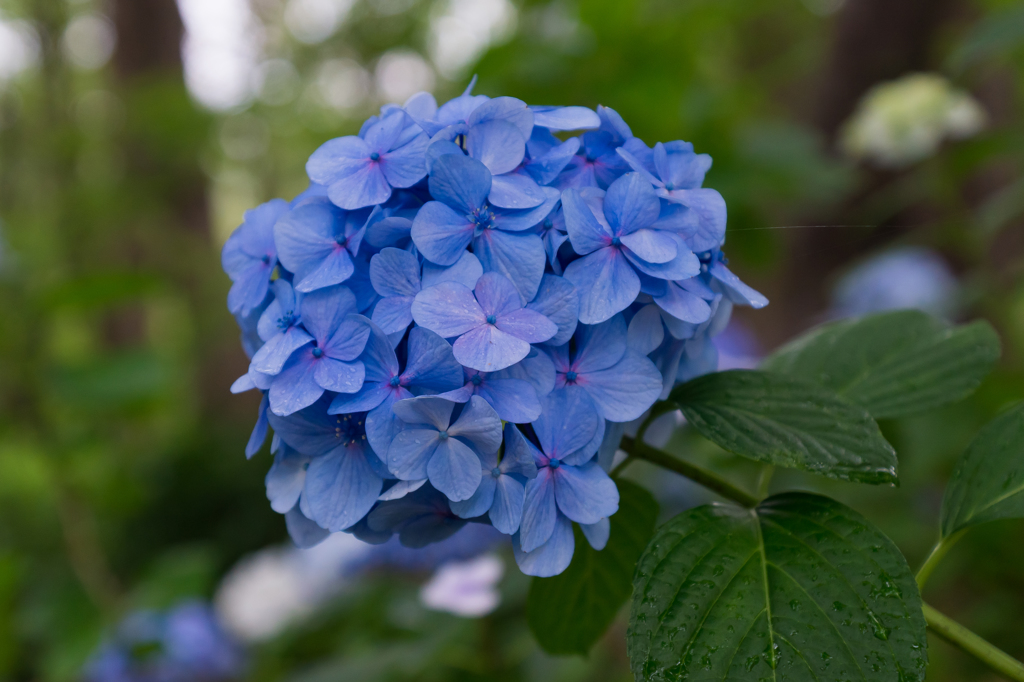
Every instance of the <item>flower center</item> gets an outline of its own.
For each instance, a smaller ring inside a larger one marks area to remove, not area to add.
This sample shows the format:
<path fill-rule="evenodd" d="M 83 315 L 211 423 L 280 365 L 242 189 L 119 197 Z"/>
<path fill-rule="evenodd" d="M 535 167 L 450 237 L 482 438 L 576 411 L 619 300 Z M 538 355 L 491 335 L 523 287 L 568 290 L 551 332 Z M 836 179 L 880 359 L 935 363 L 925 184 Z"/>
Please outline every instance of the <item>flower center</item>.
<path fill-rule="evenodd" d="M 545 229 L 550 229 L 553 227 L 553 223 L 550 219 L 546 219 L 543 223 L 544 230 Z"/>
<path fill-rule="evenodd" d="M 614 246 L 618 246 L 622 243 L 620 237 L 617 236 L 612 238 L 611 244 Z"/>
<path fill-rule="evenodd" d="M 487 316 L 486 321 L 488 324 L 492 325 L 496 324 L 496 320 L 497 320 L 496 316 L 492 314 Z"/>
<path fill-rule="evenodd" d="M 400 376 L 393 376 L 389 381 L 389 385 L 393 388 L 397 387 L 399 386 L 401 381 Z"/>
<path fill-rule="evenodd" d="M 483 378 L 479 375 L 475 375 L 470 379 L 471 383 L 475 386 L 480 386 L 483 382 Z"/>
<path fill-rule="evenodd" d="M 449 434 L 445 431 L 439 431 L 438 435 L 439 439 L 443 441 L 448 439 L 449 438 Z"/>
<path fill-rule="evenodd" d="M 473 223 L 480 229 L 492 229 L 496 227 L 494 213 L 485 207 L 486 208 L 474 209 L 470 216 Z"/>
<path fill-rule="evenodd" d="M 671 191 L 675 189 L 674 184 L 670 183 L 666 183 L 664 186 L 665 190 Z"/>
<path fill-rule="evenodd" d="M 565 377 L 567 383 L 572 383 L 576 381 L 578 377 L 577 372 L 571 370 L 566 372 Z"/>
<path fill-rule="evenodd" d="M 561 463 L 559 459 L 555 458 L 549 461 L 549 467 L 552 469 L 557 469 L 560 467 Z"/>
<path fill-rule="evenodd" d="M 293 311 L 289 310 L 282 315 L 277 321 L 277 327 L 282 330 L 286 330 L 295 324 L 297 320 L 297 317 Z"/>
<path fill-rule="evenodd" d="M 268 255 L 264 255 L 261 260 L 265 264 L 269 264 L 270 262 L 270 256 Z"/>
<path fill-rule="evenodd" d="M 491 470 L 491 474 L 493 478 L 499 478 L 501 474 L 501 470 L 497 467 L 495 467 Z"/>
<path fill-rule="evenodd" d="M 380 154 L 377 152 L 372 152 L 369 157 L 371 161 L 378 161 L 380 158 Z"/>
<path fill-rule="evenodd" d="M 366 441 L 364 421 L 362 415 L 348 414 L 336 415 L 335 434 L 335 438 L 342 441 L 342 445 L 352 445 Z"/>
<path fill-rule="evenodd" d="M 318 347 L 314 347 L 312 351 L 312 354 L 314 358 L 318 358 L 322 357 L 323 353 L 322 349 Z"/>

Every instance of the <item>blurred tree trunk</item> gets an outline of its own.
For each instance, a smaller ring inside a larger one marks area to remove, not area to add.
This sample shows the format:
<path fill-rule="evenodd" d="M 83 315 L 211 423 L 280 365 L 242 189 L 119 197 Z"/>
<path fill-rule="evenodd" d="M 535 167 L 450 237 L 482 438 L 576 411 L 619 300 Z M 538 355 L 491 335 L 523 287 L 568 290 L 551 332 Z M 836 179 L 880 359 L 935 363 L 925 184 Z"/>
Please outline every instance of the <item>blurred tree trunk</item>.
<path fill-rule="evenodd" d="M 120 77 L 127 79 L 137 76 L 145 76 L 161 72 L 181 75 L 182 67 L 180 49 L 183 32 L 183 26 L 175 0 L 115 0 L 113 9 L 117 38 L 117 47 L 114 57 L 115 68 Z"/>

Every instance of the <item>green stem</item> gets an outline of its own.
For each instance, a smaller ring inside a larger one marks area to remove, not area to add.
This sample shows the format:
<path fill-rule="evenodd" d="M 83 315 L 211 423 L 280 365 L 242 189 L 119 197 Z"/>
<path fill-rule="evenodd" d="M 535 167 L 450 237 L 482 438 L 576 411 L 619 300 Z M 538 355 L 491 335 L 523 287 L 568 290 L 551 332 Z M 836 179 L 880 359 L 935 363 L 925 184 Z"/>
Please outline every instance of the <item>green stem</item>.
<path fill-rule="evenodd" d="M 943 538 L 936 544 L 916 575 L 916 579 L 919 589 L 923 590 L 926 583 L 935 568 L 948 551 L 963 534 L 958 532 L 950 536 Z"/>
<path fill-rule="evenodd" d="M 1004 652 L 927 604 L 923 604 L 923 611 L 927 625 L 934 633 L 985 663 L 992 670 L 1010 680 L 1017 682 L 1024 682 L 1024 664 Z"/>
<path fill-rule="evenodd" d="M 768 496 L 769 488 L 775 469 L 774 465 L 765 465 L 761 470 L 759 474 L 757 486 L 757 496 L 763 499 Z"/>
<path fill-rule="evenodd" d="M 644 460 L 684 476 L 727 499 L 749 508 L 755 507 L 760 502 L 758 498 L 732 484 L 713 473 L 688 462 L 683 461 L 647 444 L 628 436 L 623 436 L 619 447 L 633 457 Z"/>

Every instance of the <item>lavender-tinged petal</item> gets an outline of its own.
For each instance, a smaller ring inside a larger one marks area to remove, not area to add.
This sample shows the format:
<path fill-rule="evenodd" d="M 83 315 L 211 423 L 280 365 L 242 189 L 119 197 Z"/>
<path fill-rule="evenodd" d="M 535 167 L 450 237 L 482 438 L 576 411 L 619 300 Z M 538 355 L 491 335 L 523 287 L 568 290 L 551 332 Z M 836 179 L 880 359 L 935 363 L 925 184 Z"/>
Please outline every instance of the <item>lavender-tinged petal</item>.
<path fill-rule="evenodd" d="M 361 131 L 361 135 L 369 150 L 382 153 L 390 149 L 398 138 L 404 126 L 404 112 L 396 111 L 383 117 L 368 127 L 365 131 Z"/>
<path fill-rule="evenodd" d="M 474 241 L 474 251 L 486 272 L 495 272 L 504 275 L 515 285 L 523 302 L 533 300 L 543 277 L 546 260 L 543 243 L 537 234 L 512 233 L 499 230 L 485 230 Z"/>
<path fill-rule="evenodd" d="M 562 204 L 566 227 L 573 249 L 579 254 L 584 256 L 607 246 L 611 243 L 612 235 L 607 225 L 598 220 L 591 208 L 579 191 L 575 189 L 566 189 L 561 196 Z"/>
<path fill-rule="evenodd" d="M 619 448 L 622 437 L 625 433 L 626 426 L 624 423 L 610 422 L 605 421 L 605 432 L 597 451 L 596 461 L 606 472 L 611 470 L 615 455 Z"/>
<path fill-rule="evenodd" d="M 621 251 L 613 247 L 609 247 L 594 252 L 569 264 L 565 271 L 564 277 L 575 285 L 580 298 L 579 321 L 585 324 L 598 324 L 610 318 L 628 307 L 635 299 L 640 290 L 640 280 Z"/>
<path fill-rule="evenodd" d="M 627 334 L 627 343 L 629 348 L 644 355 L 651 353 L 661 345 L 664 339 L 665 332 L 660 311 L 656 305 L 648 304 L 639 310 L 629 322 Z"/>
<path fill-rule="evenodd" d="M 535 311 L 523 308 L 504 314 L 498 315 L 496 319 L 496 327 L 500 330 L 530 343 L 540 343 L 550 340 L 558 331 L 558 327 L 545 316 Z"/>
<path fill-rule="evenodd" d="M 512 173 L 501 175 L 495 175 L 492 179 L 492 184 L 488 199 L 492 205 L 507 209 L 526 209 L 536 207 L 546 200 L 546 194 L 531 177 Z"/>
<path fill-rule="evenodd" d="M 682 280 L 694 276 L 700 272 L 700 261 L 689 249 L 682 245 L 682 239 L 670 233 L 662 232 L 672 238 L 677 239 L 682 247 L 678 250 L 675 258 L 667 263 L 650 263 L 640 258 L 628 248 L 624 248 L 622 252 L 632 266 L 638 271 L 652 277 L 668 280 Z"/>
<path fill-rule="evenodd" d="M 615 149 L 619 156 L 625 160 L 632 170 L 640 174 L 652 185 L 656 187 L 661 187 L 665 184 L 661 180 L 651 173 L 641 159 L 636 156 L 627 149 L 623 147 Z"/>
<path fill-rule="evenodd" d="M 510 476 L 502 475 L 497 478 L 492 504 L 489 511 L 489 517 L 494 528 L 505 534 L 510 535 L 518 531 L 522 515 L 524 496 L 524 484 Z"/>
<path fill-rule="evenodd" d="M 479 388 L 479 395 L 489 403 L 502 420 L 513 423 L 531 423 L 541 415 L 541 407 L 536 390 L 531 384 L 520 379 L 501 379 L 490 378 Z"/>
<path fill-rule="evenodd" d="M 354 294 L 345 286 L 335 286 L 317 290 L 304 297 L 301 302 L 302 324 L 322 347 L 331 338 L 347 316 L 356 312 L 356 300 Z"/>
<path fill-rule="evenodd" d="M 522 308 L 523 304 L 516 288 L 508 278 L 496 272 L 487 272 L 480 277 L 474 289 L 476 299 L 485 316 L 500 316 Z"/>
<path fill-rule="evenodd" d="M 695 233 L 687 239 L 689 247 L 697 253 L 719 247 L 724 242 L 726 229 L 727 215 L 726 203 L 717 190 L 705 188 L 677 190 L 668 193 L 666 197 L 670 200 L 687 206 L 698 215 L 698 227 Z"/>
<path fill-rule="evenodd" d="M 523 101 L 512 97 L 505 96 L 491 99 L 476 106 L 466 120 L 472 127 L 490 121 L 505 121 L 515 126 L 522 136 L 527 139 L 530 135 L 534 124 L 534 114 Z"/>
<path fill-rule="evenodd" d="M 626 235 L 648 226 L 658 218 L 660 211 L 660 202 L 650 182 L 640 173 L 627 173 L 610 185 L 605 195 L 604 212 L 606 218 L 618 235 Z"/>
<path fill-rule="evenodd" d="M 328 196 L 333 203 L 348 210 L 352 210 L 383 203 L 389 199 L 392 191 L 380 168 L 379 164 L 375 162 L 368 162 L 364 167 L 344 179 L 329 186 Z"/>
<path fill-rule="evenodd" d="M 469 442 L 482 454 L 490 454 L 496 452 L 502 443 L 502 422 L 494 410 L 484 399 L 477 396 L 473 396 L 458 418 L 447 430 L 448 434 L 453 438 L 457 438 Z"/>
<path fill-rule="evenodd" d="M 399 418 L 407 424 L 420 424 L 429 425 L 438 431 L 444 431 L 448 429 L 452 412 L 454 408 L 454 403 L 434 396 L 424 396 L 398 401 L 393 405 L 392 410 Z"/>
<path fill-rule="evenodd" d="M 448 281 L 460 283 L 470 289 L 474 288 L 480 277 L 483 273 L 483 269 L 478 258 L 473 254 L 467 251 L 463 251 L 458 260 L 452 266 L 439 266 L 427 261 L 423 263 L 422 278 L 422 288 L 427 288 Z"/>
<path fill-rule="evenodd" d="M 555 526 L 547 542 L 530 552 L 525 552 L 521 547 L 522 531 L 519 535 L 520 543 L 513 539 L 513 545 L 514 555 L 518 566 L 524 574 L 536 577 L 551 577 L 562 573 L 570 565 L 574 551 L 574 539 L 571 522 L 562 515 L 558 515 Z"/>
<path fill-rule="evenodd" d="M 355 445 L 341 448 L 326 456 L 314 459 L 310 463 L 302 496 L 304 502 L 303 511 L 309 510 L 313 521 L 333 532 L 341 531 L 353 525 L 365 516 L 375 504 L 382 488 L 382 480 L 372 469 L 361 446 Z"/>
<path fill-rule="evenodd" d="M 431 93 L 424 91 L 420 91 L 408 98 L 402 107 L 414 120 L 418 119 L 428 119 L 433 118 L 436 114 L 438 106 L 434 97 Z"/>
<path fill-rule="evenodd" d="M 475 518 L 488 513 L 494 501 L 497 482 L 488 472 L 484 472 L 478 487 L 471 497 L 465 500 L 451 502 L 450 507 L 453 513 L 461 518 L 468 519 Z"/>
<path fill-rule="evenodd" d="M 252 457 L 261 449 L 266 439 L 269 423 L 267 413 L 269 406 L 269 398 L 265 393 L 262 397 L 258 412 L 258 418 L 246 446 L 245 453 L 248 460 Z"/>
<path fill-rule="evenodd" d="M 457 262 L 472 239 L 474 232 L 474 225 L 464 214 L 460 214 L 438 201 L 432 201 L 425 204 L 417 214 L 412 224 L 411 235 L 416 247 L 427 260 L 442 266 L 452 265 Z"/>
<path fill-rule="evenodd" d="M 414 298 L 413 296 L 394 296 L 379 300 L 372 311 L 371 320 L 382 329 L 388 335 L 404 331 L 413 321 L 411 309 Z"/>
<path fill-rule="evenodd" d="M 458 388 L 463 383 L 463 373 L 462 368 L 454 357 L 450 344 L 442 338 L 428 329 L 417 327 L 410 331 L 408 341 L 408 355 L 407 366 L 401 376 L 404 384 L 417 394 L 451 391 Z"/>
<path fill-rule="evenodd" d="M 533 349 L 528 356 L 518 363 L 508 368 L 492 374 L 491 379 L 508 378 L 519 379 L 527 382 L 534 387 L 539 397 L 551 392 L 555 385 L 555 366 L 549 354 Z"/>
<path fill-rule="evenodd" d="M 404 389 L 389 391 L 383 402 L 366 414 L 365 425 L 367 439 L 372 449 L 386 462 L 390 444 L 405 425 L 402 421 L 393 411 L 393 406 L 400 400 L 411 397 L 411 393 Z"/>
<path fill-rule="evenodd" d="M 702 278 L 694 277 L 676 282 L 677 285 L 690 292 L 709 302 L 714 300 L 717 294 Z"/>
<path fill-rule="evenodd" d="M 452 141 L 457 135 L 460 132 L 464 133 L 465 126 L 459 126 L 459 131 L 455 130 L 456 126 L 452 126 L 431 137 L 429 141 L 425 154 L 425 166 L 428 172 L 432 170 L 434 162 L 443 156 L 451 154 L 458 155 L 464 155 L 463 149 Z"/>
<path fill-rule="evenodd" d="M 548 457 L 559 459 L 563 458 L 586 446 L 593 438 L 598 428 L 598 418 L 585 394 L 581 391 L 556 389 L 542 399 L 542 416 L 532 425 L 543 450 Z"/>
<path fill-rule="evenodd" d="M 328 186 L 345 179 L 362 169 L 368 164 L 368 158 L 371 151 L 363 140 L 355 136 L 347 136 L 330 140 L 319 147 L 309 158 L 306 165 L 306 171 L 312 181 L 318 184 Z"/>
<path fill-rule="evenodd" d="M 526 439 L 514 424 L 508 423 L 504 429 L 504 436 L 505 448 L 503 457 L 499 465 L 499 470 L 504 474 L 513 474 L 520 475 L 528 479 L 534 478 L 538 474 L 537 462 L 541 460 L 542 456 L 535 446 Z"/>
<path fill-rule="evenodd" d="M 526 484 L 525 491 L 523 515 L 520 530 L 520 539 L 523 551 L 529 552 L 544 544 L 551 536 L 555 529 L 558 514 L 556 505 L 554 476 L 552 470 L 546 467 L 540 470 L 537 475 Z"/>
<path fill-rule="evenodd" d="M 768 304 L 768 299 L 758 292 L 744 283 L 722 263 L 717 262 L 709 270 L 711 276 L 721 285 L 729 299 L 734 303 L 751 306 L 756 309 L 762 308 Z"/>
<path fill-rule="evenodd" d="M 655 303 L 663 310 L 674 317 L 685 322 L 696 324 L 700 324 L 708 320 L 711 315 L 711 309 L 706 301 L 673 283 L 669 283 L 665 296 L 655 298 Z"/>
<path fill-rule="evenodd" d="M 664 181 L 675 188 L 690 189 L 700 187 L 708 170 L 712 167 L 712 158 L 706 154 L 695 154 L 691 143 L 676 141 L 666 144 L 658 143 L 655 147 L 653 159 L 659 173 Z"/>
<path fill-rule="evenodd" d="M 592 440 L 578 450 L 562 457 L 562 463 L 574 466 L 579 466 L 585 464 L 593 459 L 603 441 L 607 427 L 611 423 L 602 418 L 596 405 L 586 392 L 577 386 L 567 386 L 562 390 L 576 389 L 585 396 L 585 404 L 589 405 L 590 410 L 598 417 L 597 422 L 598 427 Z"/>
<path fill-rule="evenodd" d="M 518 209 L 500 208 L 492 205 L 491 209 L 497 228 L 504 231 L 519 232 L 533 228 L 541 223 L 551 212 L 559 201 L 560 195 L 558 191 L 549 187 L 540 187 L 539 189 L 544 195 L 544 201 L 533 208 Z"/>
<path fill-rule="evenodd" d="M 570 519 L 579 523 L 591 524 L 599 522 L 601 518 L 608 517 L 618 511 L 619 494 L 615 484 L 597 463 L 592 462 L 579 467 L 567 466 L 558 468 L 554 475 L 554 491 L 558 509 Z"/>
<path fill-rule="evenodd" d="M 334 397 L 328 409 L 328 414 L 347 414 L 359 412 L 367 412 L 374 409 L 383 402 L 392 391 L 388 385 L 374 382 L 364 382 L 358 391 L 350 393 L 341 393 Z"/>
<path fill-rule="evenodd" d="M 315 546 L 324 540 L 330 535 L 330 531 L 322 528 L 313 521 L 304 516 L 297 506 L 285 514 L 286 527 L 293 542 L 299 549 L 308 549 Z"/>
<path fill-rule="evenodd" d="M 237 379 L 233 383 L 229 390 L 233 394 L 237 394 L 258 388 L 257 387 L 251 374 L 247 372 Z"/>
<path fill-rule="evenodd" d="M 455 502 L 469 499 L 479 486 L 482 476 L 479 459 L 470 447 L 455 439 L 449 439 L 439 443 L 427 466 L 428 475 L 431 485 Z"/>
<path fill-rule="evenodd" d="M 456 340 L 453 346 L 455 358 L 464 366 L 486 372 L 496 371 L 510 366 L 525 358 L 530 351 L 529 343 L 504 332 L 493 326 L 485 324 L 463 335 Z"/>
<path fill-rule="evenodd" d="M 475 393 L 471 384 L 467 384 L 459 388 L 437 394 L 437 397 L 443 398 L 459 404 L 466 403 Z"/>
<path fill-rule="evenodd" d="M 324 356 L 315 363 L 314 377 L 317 384 L 327 390 L 343 394 L 354 393 L 360 390 L 363 385 L 364 375 L 364 366 L 361 361 L 347 362 Z"/>
<path fill-rule="evenodd" d="M 428 477 L 427 468 L 429 462 L 441 441 L 438 437 L 438 431 L 426 429 L 407 429 L 396 434 L 387 451 L 387 462 L 389 470 L 400 480 L 419 480 Z"/>
<path fill-rule="evenodd" d="M 567 342 L 575 331 L 577 326 L 579 307 L 579 297 L 573 284 L 565 278 L 545 273 L 535 298 L 526 307 L 543 315 L 557 325 L 558 330 L 552 338 L 547 341 L 552 345 L 560 345 Z"/>
<path fill-rule="evenodd" d="M 303 489 L 306 476 L 306 467 L 310 458 L 299 456 L 275 457 L 274 461 L 265 478 L 266 494 L 272 509 L 279 514 L 285 514 L 296 505 Z"/>
<path fill-rule="evenodd" d="M 315 403 L 323 394 L 325 389 L 316 380 L 317 363 L 312 355 L 311 348 L 308 347 L 299 351 L 285 366 L 281 373 L 276 376 L 270 388 L 269 395 L 271 411 L 280 416 L 288 416 Z"/>
<path fill-rule="evenodd" d="M 287 417 L 278 416 L 271 411 L 268 415 L 268 420 L 275 433 L 275 440 L 280 438 L 285 445 L 306 456 L 315 457 L 326 455 L 338 445 L 335 428 L 341 418 L 328 416 L 325 411 L 325 401 Z"/>
<path fill-rule="evenodd" d="M 606 546 L 610 535 L 610 522 L 607 517 L 593 524 L 580 524 L 580 528 L 588 542 L 594 550 L 599 551 L 603 550 Z"/>
<path fill-rule="evenodd" d="M 408 218 L 390 215 L 368 225 L 365 237 L 366 242 L 377 249 L 391 246 L 396 247 L 404 245 L 410 236 L 412 221 Z"/>
<path fill-rule="evenodd" d="M 370 263 L 369 275 L 374 288 L 381 297 L 414 296 L 420 291 L 420 264 L 415 255 L 406 251 L 392 247 L 383 249 L 371 258 Z"/>
<path fill-rule="evenodd" d="M 427 483 L 427 479 L 421 479 L 410 481 L 399 481 L 390 488 L 378 496 L 378 500 L 383 501 L 390 501 L 400 499 L 417 490 Z"/>
<path fill-rule="evenodd" d="M 412 315 L 417 324 L 433 331 L 446 338 L 457 337 L 486 323 L 486 316 L 474 297 L 472 291 L 460 284 L 452 282 L 445 282 L 419 292 L 412 305 Z"/>
<path fill-rule="evenodd" d="M 259 306 L 266 296 L 269 288 L 270 277 L 277 260 L 268 261 L 270 262 L 255 261 L 242 270 L 234 280 L 228 295 L 228 309 L 234 314 L 246 314 Z"/>
<path fill-rule="evenodd" d="M 314 338 L 298 327 L 291 327 L 285 333 L 276 335 L 268 340 L 253 357 L 251 364 L 251 370 L 265 374 L 276 375 L 281 372 L 285 364 L 296 350 L 312 342 Z"/>
<path fill-rule="evenodd" d="M 381 155 L 380 168 L 386 180 L 393 188 L 408 188 L 420 181 L 426 174 L 425 156 L 429 139 L 424 135 L 418 135 L 402 146 Z"/>
<path fill-rule="evenodd" d="M 493 177 L 514 170 L 524 158 L 526 137 L 513 124 L 502 120 L 492 120 L 470 126 L 466 135 L 466 150 L 472 158 L 481 162 L 490 172 Z"/>
<path fill-rule="evenodd" d="M 531 159 L 526 165 L 525 170 L 539 185 L 547 185 L 553 182 L 573 158 L 579 149 L 580 143 L 579 138 L 572 138 L 552 148 L 542 155 Z"/>
<path fill-rule="evenodd" d="M 638 256 L 648 262 L 660 264 L 669 262 L 677 258 L 677 245 L 675 239 L 666 232 L 648 229 L 640 229 L 621 238 L 621 243 Z"/>
<path fill-rule="evenodd" d="M 557 131 L 567 131 L 599 128 L 601 120 L 593 110 L 582 106 L 567 106 L 563 107 L 551 106 L 532 106 L 531 109 L 534 115 L 534 125 Z"/>
<path fill-rule="evenodd" d="M 627 351 L 620 362 L 610 368 L 586 374 L 586 389 L 606 420 L 617 422 L 626 422 L 640 417 L 659 397 L 662 391 L 662 377 L 656 366 L 647 358 L 634 351 Z"/>
<path fill-rule="evenodd" d="M 370 321 L 363 316 L 351 314 L 344 318 L 331 335 L 320 347 L 325 357 L 348 362 L 355 360 L 363 351 L 371 333 Z"/>
<path fill-rule="evenodd" d="M 318 264 L 316 268 L 304 275 L 295 285 L 296 291 L 305 293 L 344 282 L 351 277 L 355 269 L 349 252 L 341 248 L 337 248 L 329 254 Z"/>
<path fill-rule="evenodd" d="M 470 214 L 475 210 L 483 208 L 491 187 L 491 173 L 482 162 L 460 154 L 445 154 L 433 162 L 428 183 L 431 196 L 437 201 L 441 202 L 464 215 Z"/>
<path fill-rule="evenodd" d="M 369 322 L 370 333 L 360 359 L 364 362 L 366 372 L 365 381 L 369 383 L 374 382 L 386 383 L 399 374 L 400 367 L 394 351 L 384 331 L 371 322 Z"/>

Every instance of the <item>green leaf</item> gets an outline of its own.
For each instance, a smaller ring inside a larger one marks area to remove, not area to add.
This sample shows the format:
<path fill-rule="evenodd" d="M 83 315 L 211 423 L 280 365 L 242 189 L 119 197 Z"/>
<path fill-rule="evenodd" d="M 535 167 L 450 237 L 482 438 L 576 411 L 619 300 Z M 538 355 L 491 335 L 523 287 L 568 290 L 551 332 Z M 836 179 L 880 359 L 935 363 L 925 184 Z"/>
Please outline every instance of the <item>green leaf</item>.
<path fill-rule="evenodd" d="M 858 513 L 831 499 L 806 493 L 788 493 L 770 498 L 752 511 L 732 506 L 708 505 L 682 513 L 659 528 L 637 566 L 627 646 L 635 679 L 650 682 L 687 680 L 752 681 L 781 679 L 790 681 L 875 680 L 909 682 L 923 679 L 927 662 L 925 623 L 918 589 L 906 562 L 893 543 Z"/>
<path fill-rule="evenodd" d="M 968 526 L 999 519 L 1024 518 L 1024 403 L 1021 403 L 990 422 L 976 436 L 958 462 L 944 496 L 941 517 L 942 534 L 944 538 Z"/>
<path fill-rule="evenodd" d="M 919 310 L 901 310 L 823 325 L 784 347 L 767 359 L 761 369 L 795 376 L 831 389 L 848 400 L 865 408 L 877 419 L 897 417 L 927 410 L 958 400 L 971 393 L 991 370 L 1000 355 L 1000 341 L 988 322 L 981 321 L 951 329 Z"/>
<path fill-rule="evenodd" d="M 620 495 L 619 511 L 610 517 L 611 529 L 608 544 L 601 552 L 591 548 L 577 527 L 575 534 L 576 548 L 571 564 L 562 574 L 554 577 L 533 579 L 527 601 L 527 617 L 530 628 L 543 649 L 550 654 L 586 654 L 607 629 L 630 594 L 636 563 L 653 532 L 659 508 L 651 494 L 644 489 L 628 481 L 618 480 L 617 484 Z"/>
<path fill-rule="evenodd" d="M 838 479 L 870 483 L 890 483 L 896 481 L 897 460 L 893 448 L 883 437 L 873 419 L 861 408 L 818 386 L 770 372 L 735 370 L 705 375 L 678 386 L 670 396 L 681 408 L 689 423 L 708 439 L 736 454 L 775 465 L 801 469 Z"/>

